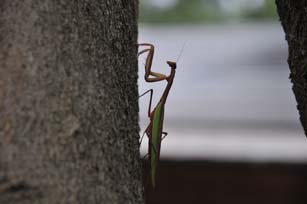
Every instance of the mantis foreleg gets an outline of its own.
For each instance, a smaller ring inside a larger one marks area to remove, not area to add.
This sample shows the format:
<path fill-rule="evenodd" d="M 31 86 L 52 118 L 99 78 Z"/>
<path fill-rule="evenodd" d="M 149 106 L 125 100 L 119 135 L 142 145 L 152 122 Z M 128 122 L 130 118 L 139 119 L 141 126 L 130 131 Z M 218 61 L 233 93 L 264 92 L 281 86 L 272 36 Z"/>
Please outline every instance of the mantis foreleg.
<path fill-rule="evenodd" d="M 152 64 L 154 53 L 154 46 L 151 44 L 145 43 L 141 43 L 143 44 L 138 44 L 138 46 L 149 46 L 150 48 L 145 49 L 139 52 L 138 55 L 138 56 L 146 52 L 148 52 L 147 59 L 146 57 L 145 70 L 145 80 L 148 82 L 154 82 L 163 80 L 167 79 L 167 76 L 163 74 L 154 72 L 151 71 Z M 150 78 L 150 76 L 153 76 L 153 78 Z"/>

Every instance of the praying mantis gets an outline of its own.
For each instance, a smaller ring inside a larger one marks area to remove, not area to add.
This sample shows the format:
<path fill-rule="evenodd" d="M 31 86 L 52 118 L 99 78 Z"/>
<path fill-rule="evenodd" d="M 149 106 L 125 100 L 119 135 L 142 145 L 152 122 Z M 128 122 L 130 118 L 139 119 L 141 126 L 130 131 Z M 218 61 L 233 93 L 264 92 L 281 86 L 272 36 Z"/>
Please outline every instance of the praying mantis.
<path fill-rule="evenodd" d="M 150 122 L 146 128 L 141 138 L 141 143 L 145 133 L 149 139 L 148 146 L 149 168 L 150 180 L 153 189 L 155 188 L 155 184 L 156 176 L 160 155 L 161 143 L 164 138 L 169 134 L 163 131 L 163 126 L 165 105 L 168 95 L 172 86 L 176 71 L 177 66 L 176 62 L 168 61 L 167 62 L 171 70 L 169 75 L 167 76 L 163 74 L 151 71 L 154 54 L 154 45 L 147 43 L 142 43 L 137 46 L 147 47 L 138 53 L 138 57 L 139 56 L 144 53 L 148 52 L 145 64 L 145 82 L 156 82 L 166 80 L 167 84 L 160 99 L 152 111 L 151 108 L 153 92 L 153 88 L 147 91 L 138 97 L 141 97 L 150 92 L 150 98 L 148 110 L 148 115 Z"/>

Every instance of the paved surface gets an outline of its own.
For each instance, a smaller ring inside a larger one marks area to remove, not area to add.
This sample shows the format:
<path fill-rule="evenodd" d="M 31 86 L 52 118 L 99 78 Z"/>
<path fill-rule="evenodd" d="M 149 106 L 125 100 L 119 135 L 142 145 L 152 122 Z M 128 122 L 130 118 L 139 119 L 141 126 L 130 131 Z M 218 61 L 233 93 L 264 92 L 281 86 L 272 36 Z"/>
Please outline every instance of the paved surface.
<path fill-rule="evenodd" d="M 163 143 L 162 156 L 175 159 L 190 158 L 221 160 L 278 161 L 293 162 L 307 162 L 307 141 L 299 124 L 296 104 L 289 79 L 289 71 L 286 63 L 287 55 L 287 47 L 283 32 L 279 24 L 265 23 L 263 24 L 239 24 L 191 26 L 140 26 L 139 42 L 152 42 L 156 47 L 153 70 L 163 73 L 169 73 L 169 68 L 164 61 L 176 59 L 184 42 L 187 41 L 181 58 L 178 64 L 177 75 L 166 105 L 165 122 L 165 131 L 169 132 L 169 136 Z M 144 72 L 142 68 L 145 56 L 140 57 L 139 89 L 141 93 L 152 87 L 154 88 L 155 103 L 157 101 L 166 83 L 146 84 L 143 79 Z M 143 129 L 147 122 L 146 115 L 148 104 L 148 98 L 144 97 L 140 100 L 141 115 L 141 126 Z M 146 152 L 146 140 L 142 146 L 142 154 Z"/>

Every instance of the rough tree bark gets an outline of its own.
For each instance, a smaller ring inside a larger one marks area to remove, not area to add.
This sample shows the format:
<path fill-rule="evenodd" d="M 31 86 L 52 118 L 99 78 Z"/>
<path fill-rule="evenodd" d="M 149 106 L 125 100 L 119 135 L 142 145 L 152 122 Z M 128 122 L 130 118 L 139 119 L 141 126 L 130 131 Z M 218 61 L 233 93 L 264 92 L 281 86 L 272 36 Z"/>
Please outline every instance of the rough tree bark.
<path fill-rule="evenodd" d="M 52 204 L 65 203 L 143 203 L 141 164 L 139 158 L 137 68 L 137 0 L 102 0 L 80 1 L 58 0 L 1 0 L 0 5 L 0 203 Z"/>
<path fill-rule="evenodd" d="M 286 34 L 286 40 L 288 41 L 289 49 L 289 54 L 288 61 L 291 71 L 290 78 L 293 84 L 293 90 L 298 104 L 297 107 L 299 111 L 300 115 L 300 119 L 305 131 L 305 135 L 307 136 L 307 0 L 276 0 L 278 11 L 282 25 Z"/>

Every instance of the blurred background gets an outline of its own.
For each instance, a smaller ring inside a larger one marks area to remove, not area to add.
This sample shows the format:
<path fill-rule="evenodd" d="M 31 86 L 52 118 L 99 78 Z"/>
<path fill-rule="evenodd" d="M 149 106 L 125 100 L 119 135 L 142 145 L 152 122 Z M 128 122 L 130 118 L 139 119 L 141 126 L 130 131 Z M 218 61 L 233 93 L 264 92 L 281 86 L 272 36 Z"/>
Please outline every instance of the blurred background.
<path fill-rule="evenodd" d="M 300 124 L 294 96 L 292 92 L 287 61 L 287 46 L 284 33 L 278 20 L 274 0 L 140 0 L 139 42 L 148 42 L 155 45 L 155 54 L 152 69 L 160 73 L 168 74 L 170 70 L 166 63 L 167 60 L 176 61 L 183 47 L 183 52 L 177 65 L 177 73 L 165 108 L 164 130 L 169 134 L 162 144 L 160 165 L 156 190 L 149 195 L 147 203 L 197 203 L 276 204 L 294 204 L 307 203 L 307 141 Z M 141 55 L 139 59 L 139 90 L 140 94 L 151 88 L 154 88 L 153 105 L 159 100 L 166 84 L 165 82 L 149 83 L 144 82 L 144 63 L 147 55 Z M 149 95 L 140 98 L 140 124 L 142 134 L 149 121 L 147 115 Z M 148 142 L 146 137 L 141 145 L 141 154 L 146 155 Z"/>

